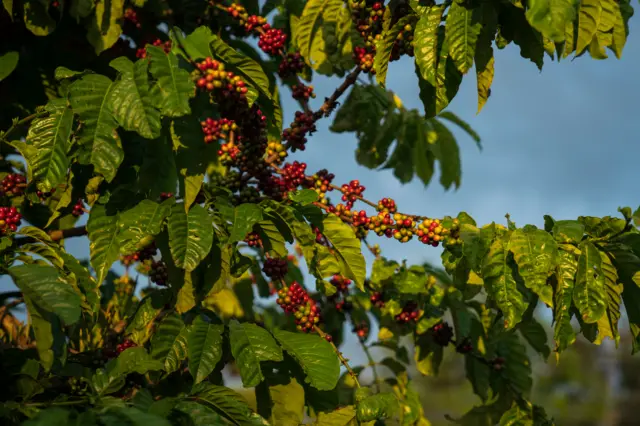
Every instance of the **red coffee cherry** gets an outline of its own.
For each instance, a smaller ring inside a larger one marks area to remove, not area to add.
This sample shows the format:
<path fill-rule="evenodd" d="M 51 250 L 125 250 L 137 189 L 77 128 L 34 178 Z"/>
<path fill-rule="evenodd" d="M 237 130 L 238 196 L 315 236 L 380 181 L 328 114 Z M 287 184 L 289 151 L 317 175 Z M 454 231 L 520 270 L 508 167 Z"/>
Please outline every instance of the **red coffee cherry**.
<path fill-rule="evenodd" d="M 20 224 L 22 216 L 15 207 L 0 207 L 0 235 L 5 235 L 10 232 L 15 232 Z"/>
<path fill-rule="evenodd" d="M 264 52 L 273 56 L 277 55 L 284 46 L 286 42 L 286 35 L 280 29 L 270 28 L 262 33 L 259 38 L 258 45 Z"/>
<path fill-rule="evenodd" d="M 9 197 L 22 195 L 26 186 L 26 177 L 23 175 L 17 173 L 8 174 L 2 181 L 1 184 L 3 193 Z"/>

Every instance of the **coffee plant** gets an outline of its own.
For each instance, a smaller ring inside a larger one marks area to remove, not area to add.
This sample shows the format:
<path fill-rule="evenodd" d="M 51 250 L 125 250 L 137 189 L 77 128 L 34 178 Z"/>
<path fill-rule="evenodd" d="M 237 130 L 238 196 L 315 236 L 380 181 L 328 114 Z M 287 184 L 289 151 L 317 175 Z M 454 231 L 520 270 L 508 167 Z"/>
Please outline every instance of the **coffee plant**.
<path fill-rule="evenodd" d="M 319 120 L 332 119 L 330 131 L 355 133 L 357 162 L 365 167 L 390 169 L 401 184 L 416 178 L 430 184 L 437 163 L 443 188 L 460 186 L 460 151 L 448 125 L 459 126 L 479 143 L 479 137 L 464 121 L 445 109 L 471 69 L 477 77 L 478 111 L 487 102 L 494 73 L 494 50 L 516 45 L 521 55 L 542 69 L 543 61 L 588 55 L 596 59 L 622 55 L 633 10 L 627 0 L 449 0 L 439 3 L 429 0 L 248 0 L 237 4 L 226 0 L 3 0 L 0 15 L 0 268 L 18 289 L 0 294 L 0 414 L 2 425 L 349 425 L 428 425 L 411 374 L 436 375 L 448 345 L 465 361 L 466 375 L 478 397 L 478 405 L 452 423 L 467 425 L 548 425 L 554 422 L 528 395 L 532 385 L 530 352 L 559 355 L 581 335 L 592 343 L 620 339 L 618 325 L 624 303 L 635 352 L 640 348 L 640 209 L 619 208 L 620 217 L 544 218 L 544 228 L 493 223 L 482 226 L 464 212 L 438 218 L 405 210 L 391 198 L 368 200 L 365 181 L 337 182 L 331 169 L 311 170 L 294 156 L 312 142 Z M 423 110 L 408 110 L 385 85 L 390 61 L 414 62 Z M 443 269 L 386 258 L 375 241 L 378 237 L 442 252 Z M 256 409 L 225 384 L 224 367 L 236 369 L 245 388 L 255 388 Z M 347 334 L 362 346 L 369 363 L 356 366 L 340 349 Z M 65 241 L 79 236 L 90 240 L 89 260 L 78 259 L 65 250 Z M 541 304 L 553 312 L 553 349 L 533 312 Z M 316 75 L 333 76 L 337 88 L 331 93 L 316 93 L 311 83 Z M 282 117 L 281 98 L 290 92 L 300 108 L 292 117 Z M 379 362 L 370 355 L 373 347 L 388 354 Z M 363 250 L 373 253 L 373 265 L 366 265 Z M 111 270 L 115 262 L 122 263 L 122 276 Z M 373 321 L 380 333 L 370 335 Z"/>

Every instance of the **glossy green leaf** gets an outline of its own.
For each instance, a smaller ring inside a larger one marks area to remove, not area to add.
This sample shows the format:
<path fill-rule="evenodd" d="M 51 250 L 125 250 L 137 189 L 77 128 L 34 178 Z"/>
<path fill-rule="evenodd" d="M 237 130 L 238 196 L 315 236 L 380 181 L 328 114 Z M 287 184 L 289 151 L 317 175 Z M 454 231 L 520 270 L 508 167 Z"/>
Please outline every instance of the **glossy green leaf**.
<path fill-rule="evenodd" d="M 126 406 L 120 407 L 111 407 L 101 413 L 99 417 L 101 425 L 108 426 L 143 426 L 151 424 L 155 426 L 171 426 L 172 424 L 169 420 L 158 415 L 144 412 L 135 408 Z"/>
<path fill-rule="evenodd" d="M 180 316 L 174 314 L 167 317 L 160 323 L 151 340 L 151 356 L 164 364 L 164 369 L 168 374 L 178 370 L 182 362 L 186 359 L 188 351 L 188 345 L 187 340 L 189 333 L 189 328 L 185 325 Z"/>
<path fill-rule="evenodd" d="M 90 145 L 89 162 L 94 165 L 96 172 L 101 173 L 109 183 L 115 176 L 119 166 L 124 157 L 124 153 L 121 142 L 116 130 L 118 125 L 114 115 L 112 106 L 110 102 L 115 84 L 105 76 L 94 74 L 88 74 L 73 83 L 69 88 L 70 102 L 74 112 L 79 118 L 83 125 L 77 137 L 78 143 L 82 145 Z"/>
<path fill-rule="evenodd" d="M 457 2 L 453 2 L 447 13 L 445 36 L 449 49 L 449 56 L 453 61 L 460 72 L 464 75 L 473 65 L 474 57 L 479 34 L 482 29 L 480 10 L 479 8 L 472 9 L 467 6 Z"/>
<path fill-rule="evenodd" d="M 376 44 L 376 51 L 374 59 L 373 69 L 375 70 L 376 81 L 384 88 L 388 69 L 389 62 L 394 44 L 398 36 L 404 29 L 405 25 L 414 25 L 416 21 L 415 15 L 410 14 L 401 18 L 392 26 L 389 29 L 383 30 L 380 40 Z"/>
<path fill-rule="evenodd" d="M 228 242 L 229 244 L 243 240 L 252 229 L 254 225 L 263 219 L 262 210 L 258 205 L 246 203 L 238 206 L 234 209 L 234 217 L 232 221 L 232 227 Z"/>
<path fill-rule="evenodd" d="M 24 9 L 24 23 L 26 28 L 32 33 L 37 36 L 46 36 L 52 33 L 56 27 L 56 23 L 52 17 L 48 14 L 48 3 L 40 0 L 26 0 L 23 5 Z"/>
<path fill-rule="evenodd" d="M 522 229 L 518 229 L 512 233 L 509 243 L 509 249 L 514 255 L 514 259 L 518 266 L 518 272 L 522 277 L 526 287 L 534 291 L 540 298 L 540 300 L 549 306 L 553 306 L 553 292 L 551 286 L 547 285 L 547 279 L 555 268 L 556 262 L 557 250 L 556 243 L 549 233 L 530 226 L 528 226 Z"/>
<path fill-rule="evenodd" d="M 531 362 L 527 354 L 527 350 L 515 333 L 508 333 L 500 336 L 497 346 L 497 353 L 505 359 L 504 367 L 501 371 L 501 376 L 509 385 L 515 391 L 527 394 L 531 389 L 533 383 L 532 378 Z"/>
<path fill-rule="evenodd" d="M 328 2 L 328 0 L 309 0 L 305 5 L 304 9 L 297 26 L 295 43 L 297 46 L 301 54 L 309 66 L 311 66 L 311 50 L 317 26 L 322 16 L 322 13 Z"/>
<path fill-rule="evenodd" d="M 616 269 L 609 258 L 605 253 L 600 252 L 600 256 L 602 260 L 602 270 L 604 277 L 606 296 L 606 301 L 607 305 L 606 312 L 597 322 L 598 328 L 598 335 L 594 343 L 599 344 L 607 337 L 613 340 L 618 345 L 620 338 L 618 330 L 618 324 L 621 314 L 620 310 L 621 300 L 621 296 L 623 289 L 623 284 L 618 283 L 618 274 Z"/>
<path fill-rule="evenodd" d="M 176 204 L 172 209 L 168 224 L 169 238 L 169 244 L 171 251 L 172 257 L 177 267 L 185 269 L 187 271 L 193 271 L 207 255 L 210 251 L 213 243 L 213 222 L 206 209 L 199 205 L 194 205 L 186 214 L 181 204 Z"/>
<path fill-rule="evenodd" d="M 396 396 L 392 393 L 380 393 L 368 397 L 357 403 L 357 408 L 356 412 L 358 421 L 363 422 L 367 422 L 381 419 L 390 418 L 399 410 L 399 404 Z"/>
<path fill-rule="evenodd" d="M 577 260 L 574 254 L 561 250 L 558 256 L 558 263 L 556 273 L 556 286 L 554 294 L 554 305 L 553 309 L 554 321 L 554 339 L 556 343 L 556 351 L 559 352 L 563 351 L 575 341 L 576 335 L 571 324 L 571 309 L 577 269 Z"/>
<path fill-rule="evenodd" d="M 343 222 L 335 215 L 328 215 L 323 218 L 323 226 L 322 233 L 332 245 L 340 262 L 341 268 L 344 276 L 353 280 L 359 289 L 364 290 L 364 283 L 366 275 L 366 266 L 364 258 L 361 251 L 361 243 L 356 237 L 352 228 Z"/>
<path fill-rule="evenodd" d="M 602 10 L 600 0 L 581 0 L 579 8 L 578 27 L 576 51 L 576 55 L 578 56 L 584 52 L 586 48 L 588 48 L 597 32 L 600 17 Z"/>
<path fill-rule="evenodd" d="M 96 55 L 98 55 L 115 44 L 123 31 L 120 25 L 124 10 L 124 0 L 97 0 L 95 3 L 95 13 L 92 17 L 90 25 L 87 34 L 87 38 L 94 48 Z"/>
<path fill-rule="evenodd" d="M 125 254 L 131 254 L 142 249 L 149 244 L 149 240 L 163 230 L 165 221 L 171 211 L 171 206 L 166 203 L 159 204 L 150 200 L 143 200 L 134 207 L 121 213 L 119 219 L 118 224 L 119 230 L 117 239 L 120 253 Z"/>
<path fill-rule="evenodd" d="M 108 362 L 105 368 L 96 370 L 91 379 L 92 386 L 96 393 L 100 395 L 107 395 L 118 391 L 125 383 L 126 376 L 131 373 L 145 374 L 150 371 L 160 371 L 163 367 L 162 363 L 152 359 L 143 347 L 133 347 L 125 350 L 118 355 L 118 357 Z"/>
<path fill-rule="evenodd" d="M 527 21 L 544 36 L 558 43 L 565 40 L 565 29 L 568 24 L 573 24 L 576 14 L 576 7 L 578 3 L 573 0 L 535 0 L 528 3 L 528 8 L 526 14 Z"/>
<path fill-rule="evenodd" d="M 275 337 L 288 354 L 295 358 L 302 368 L 306 375 L 306 382 L 318 390 L 330 390 L 334 389 L 338 381 L 340 372 L 340 362 L 330 343 L 316 334 L 295 333 L 286 331 L 279 329 L 274 329 L 273 332 Z"/>
<path fill-rule="evenodd" d="M 0 82 L 6 78 L 14 71 L 18 64 L 19 60 L 19 53 L 15 51 L 10 51 L 0 55 Z"/>
<path fill-rule="evenodd" d="M 114 115 L 118 122 L 125 130 L 138 132 L 142 136 L 149 139 L 159 138 L 161 126 L 160 112 L 156 107 L 150 93 L 150 86 L 148 76 L 148 70 L 149 62 L 145 60 L 139 60 L 134 63 L 125 57 L 120 57 L 110 62 L 110 65 L 121 73 L 112 94 L 111 102 Z"/>
<path fill-rule="evenodd" d="M 508 255 L 509 251 L 507 242 L 499 238 L 492 243 L 482 265 L 482 274 L 487 291 L 501 310 L 504 316 L 504 325 L 506 329 L 512 328 L 521 321 L 523 313 L 527 309 L 528 305 L 524 300 L 523 295 L 518 291 L 513 273 L 508 263 Z"/>
<path fill-rule="evenodd" d="M 166 54 L 162 48 L 148 45 L 146 48 L 150 62 L 150 71 L 153 77 L 157 80 L 155 85 L 151 88 L 151 94 L 157 107 L 165 116 L 174 117 L 178 117 L 192 113 L 189 103 L 189 99 L 195 95 L 195 86 L 189 74 L 186 70 L 180 68 L 177 57 L 172 53 Z"/>
<path fill-rule="evenodd" d="M 97 275 L 97 282 L 102 284 L 111 266 L 119 257 L 118 234 L 119 230 L 118 221 L 119 217 L 108 215 L 105 207 L 101 205 L 94 205 L 91 211 L 87 225 L 87 230 L 90 246 L 91 264 Z"/>
<path fill-rule="evenodd" d="M 187 339 L 188 343 L 189 370 L 194 379 L 194 383 L 197 384 L 205 380 L 214 369 L 216 365 L 220 360 L 222 355 L 222 349 L 224 326 L 207 323 L 201 317 L 197 317 L 193 323 Z"/>
<path fill-rule="evenodd" d="M 57 317 L 41 308 L 25 296 L 24 299 L 29 315 L 29 323 L 36 341 L 36 347 L 41 364 L 46 371 L 50 370 L 57 359 L 64 360 L 67 352 L 66 341 L 65 337 L 62 332 L 62 325 Z"/>
<path fill-rule="evenodd" d="M 219 386 L 207 383 L 203 383 L 195 388 L 194 391 L 189 398 L 193 398 L 197 402 L 214 410 L 235 425 L 245 425 L 249 426 L 268 425 L 266 421 L 252 411 L 243 397 L 234 391 L 224 386 Z"/>
<path fill-rule="evenodd" d="M 436 77 L 437 61 L 439 53 L 438 44 L 438 30 L 444 10 L 444 6 L 434 6 L 429 8 L 426 13 L 421 15 L 414 32 L 414 40 L 415 46 L 414 48 L 415 60 L 421 75 L 423 79 L 433 86 L 436 86 Z"/>
<path fill-rule="evenodd" d="M 26 158 L 32 177 L 36 181 L 38 189 L 43 192 L 48 192 L 65 181 L 69 164 L 68 153 L 71 145 L 70 140 L 73 122 L 73 111 L 65 105 L 59 105 L 50 103 L 47 108 L 49 116 L 34 120 L 29 128 L 27 143 L 35 148 L 37 154 Z"/>
<path fill-rule="evenodd" d="M 586 323 L 592 323 L 596 322 L 605 314 L 606 305 L 605 277 L 602 268 L 602 261 L 598 249 L 589 241 L 580 243 L 579 248 L 581 252 L 578 262 L 573 300 L 575 304 L 582 316 L 582 320 Z"/>
<path fill-rule="evenodd" d="M 174 40 L 173 44 L 175 53 L 180 54 L 186 53 L 187 57 L 195 61 L 199 61 L 212 56 L 210 44 L 215 38 L 211 30 L 208 26 L 200 26 L 185 37 L 182 34 L 180 29 L 175 26 L 171 32 L 171 35 Z"/>
<path fill-rule="evenodd" d="M 298 190 L 300 191 L 288 192 L 288 198 L 292 201 L 300 204 L 304 206 L 312 203 L 318 200 L 319 196 L 317 192 L 313 190 L 309 189 Z"/>
<path fill-rule="evenodd" d="M 544 327 L 535 319 L 530 319 L 519 324 L 518 329 L 527 342 L 531 345 L 532 348 L 542 355 L 545 360 L 549 357 L 551 351 L 548 345 L 546 332 Z"/>
<path fill-rule="evenodd" d="M 273 405 L 271 411 L 271 424 L 275 424 L 285 426 L 298 426 L 303 424 L 305 407 L 305 394 L 304 389 L 293 377 L 290 382 L 286 384 L 280 384 L 269 387 L 269 393 L 271 401 Z"/>
<path fill-rule="evenodd" d="M 560 220 L 555 222 L 552 231 L 555 240 L 560 243 L 579 243 L 583 238 L 585 230 L 585 226 L 581 223 L 575 220 Z"/>
<path fill-rule="evenodd" d="M 317 421 L 314 424 L 318 426 L 346 426 L 351 425 L 356 416 L 356 411 L 354 406 L 348 405 L 349 406 L 342 407 L 334 411 L 326 413 L 321 411 L 318 415 Z"/>
<path fill-rule="evenodd" d="M 264 379 L 259 362 L 266 361 L 282 361 L 282 351 L 274 339 L 268 331 L 254 324 L 248 323 L 240 323 L 232 320 L 229 324 L 231 350 L 237 366 L 240 371 L 244 387 L 253 387 L 258 385 Z"/>

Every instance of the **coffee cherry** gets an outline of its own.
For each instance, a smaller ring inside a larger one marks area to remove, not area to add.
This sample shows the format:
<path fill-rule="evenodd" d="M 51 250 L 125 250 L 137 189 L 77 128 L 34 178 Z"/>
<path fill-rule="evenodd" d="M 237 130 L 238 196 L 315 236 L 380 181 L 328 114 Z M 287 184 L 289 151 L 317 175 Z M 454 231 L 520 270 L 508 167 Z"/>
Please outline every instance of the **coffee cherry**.
<path fill-rule="evenodd" d="M 122 343 L 117 345 L 116 351 L 118 355 L 125 351 L 127 349 L 138 346 L 131 340 L 127 339 Z"/>
<path fill-rule="evenodd" d="M 5 235 L 10 232 L 15 232 L 20 224 L 22 216 L 15 207 L 0 207 L 0 235 Z"/>
<path fill-rule="evenodd" d="M 245 25 L 249 17 L 247 12 L 244 6 L 239 4 L 233 3 L 227 8 L 227 12 L 231 15 L 231 17 L 238 21 L 239 25 Z"/>
<path fill-rule="evenodd" d="M 333 340 L 332 336 L 328 334 L 325 334 L 324 336 L 325 340 L 329 341 L 327 342 L 332 342 Z"/>
<path fill-rule="evenodd" d="M 373 68 L 373 64 L 375 53 L 373 48 L 358 47 L 358 46 L 354 48 L 354 61 L 360 68 L 363 72 L 368 73 L 375 74 L 375 70 Z"/>
<path fill-rule="evenodd" d="M 352 331 L 357 335 L 359 339 L 363 341 L 366 340 L 369 334 L 369 328 L 366 322 L 361 322 L 353 327 Z"/>
<path fill-rule="evenodd" d="M 306 182 L 307 188 L 314 189 L 319 195 L 320 199 L 319 201 L 327 205 L 326 193 L 333 190 L 331 184 L 335 176 L 333 173 L 329 173 L 327 169 L 322 169 L 313 175 L 311 179 Z"/>
<path fill-rule="evenodd" d="M 292 85 L 292 97 L 297 100 L 302 100 L 307 101 L 311 98 L 315 98 L 316 96 L 312 86 L 307 86 L 303 84 Z"/>
<path fill-rule="evenodd" d="M 259 28 L 268 29 L 269 25 L 267 23 L 265 18 L 261 16 L 253 15 L 248 17 L 245 24 L 244 25 L 245 31 L 249 32 L 257 28 Z M 267 28 L 264 27 L 266 26 Z"/>
<path fill-rule="evenodd" d="M 13 173 L 8 175 L 2 180 L 1 184 L 3 193 L 9 197 L 22 195 L 26 186 L 26 180 L 25 176 L 17 173 Z"/>
<path fill-rule="evenodd" d="M 418 227 L 416 234 L 417 234 L 418 238 L 422 243 L 431 245 L 436 248 L 444 238 L 444 229 L 441 225 L 441 221 L 438 219 L 425 219 Z"/>
<path fill-rule="evenodd" d="M 286 314 L 294 314 L 296 326 L 299 331 L 308 332 L 312 331 L 314 326 L 320 323 L 320 312 L 318 307 L 316 301 L 310 298 L 305 289 L 300 286 L 297 282 L 293 282 L 290 287 L 284 287 L 277 291 L 278 297 L 276 301 L 285 312 Z"/>
<path fill-rule="evenodd" d="M 153 46 L 162 47 L 165 53 L 170 53 L 172 46 L 172 44 L 170 40 L 164 42 L 159 39 L 157 39 L 151 43 Z M 136 52 L 136 57 L 139 58 L 145 58 L 147 57 L 147 53 L 146 48 L 148 44 L 143 47 L 138 49 Z"/>
<path fill-rule="evenodd" d="M 84 211 L 84 203 L 82 199 L 79 199 L 74 206 L 72 211 L 72 215 L 76 217 L 83 215 Z"/>
<path fill-rule="evenodd" d="M 405 324 L 411 322 L 411 321 L 416 322 L 418 321 L 420 316 L 420 312 L 417 308 L 416 302 L 408 302 L 403 308 L 402 312 L 394 317 L 396 322 L 400 324 Z"/>
<path fill-rule="evenodd" d="M 304 151 L 307 140 L 306 136 L 307 134 L 312 135 L 316 130 L 315 119 L 312 113 L 305 113 L 298 110 L 295 114 L 295 118 L 293 123 L 291 123 L 290 128 L 285 129 L 282 134 L 283 140 L 289 143 L 294 153 L 297 150 Z"/>
<path fill-rule="evenodd" d="M 330 283 L 337 288 L 338 291 L 342 293 L 348 293 L 348 288 L 352 282 L 351 280 L 340 275 L 335 274 L 332 278 L 331 277 Z"/>
<path fill-rule="evenodd" d="M 279 65 L 279 75 L 283 78 L 285 78 L 296 75 L 298 73 L 303 71 L 305 65 L 304 60 L 299 52 L 293 53 L 288 53 Z"/>
<path fill-rule="evenodd" d="M 385 303 L 384 304 L 384 299 L 382 293 L 378 292 L 375 292 L 370 296 L 370 300 L 373 305 L 374 306 L 378 308 L 383 308 Z"/>
<path fill-rule="evenodd" d="M 379 201 L 378 202 L 377 207 L 377 211 L 382 212 L 389 213 L 393 214 L 397 212 L 397 209 L 396 204 L 394 200 L 390 198 L 384 198 Z"/>
<path fill-rule="evenodd" d="M 141 28 L 141 25 L 138 19 L 137 13 L 134 9 L 130 7 L 125 9 L 123 18 L 124 17 L 125 21 L 135 25 L 136 28 Z"/>
<path fill-rule="evenodd" d="M 164 286 L 168 285 L 168 270 L 166 264 L 161 259 L 160 261 L 156 261 L 151 264 L 151 268 L 149 272 L 149 279 L 154 283 L 159 286 Z"/>
<path fill-rule="evenodd" d="M 463 341 L 456 346 L 456 350 L 458 353 L 465 354 L 471 353 L 473 349 L 473 347 L 470 342 L 468 338 L 465 338 Z"/>
<path fill-rule="evenodd" d="M 37 196 L 38 196 L 41 201 L 45 201 L 46 199 L 50 197 L 55 193 L 56 189 L 57 188 L 54 188 L 50 190 L 52 191 L 46 192 L 46 193 L 39 190 L 36 191 Z"/>
<path fill-rule="evenodd" d="M 495 371 L 500 371 L 504 369 L 505 363 L 505 359 L 502 357 L 497 357 L 490 361 L 490 363 Z"/>
<path fill-rule="evenodd" d="M 282 278 L 287 274 L 288 270 L 288 259 L 282 259 L 270 258 L 265 260 L 262 270 L 268 277 L 274 280 L 278 280 Z"/>
<path fill-rule="evenodd" d="M 453 336 L 453 330 L 450 325 L 445 322 L 441 322 L 432 327 L 431 332 L 434 340 L 438 345 L 443 346 L 447 346 L 450 342 Z"/>
<path fill-rule="evenodd" d="M 250 247 L 262 247 L 262 242 L 260 236 L 257 232 L 252 232 L 248 233 L 244 240 Z"/>
<path fill-rule="evenodd" d="M 352 310 L 353 306 L 353 305 L 350 301 L 346 300 L 342 300 L 335 303 L 335 307 L 338 312 L 348 312 Z"/>
<path fill-rule="evenodd" d="M 358 180 L 352 180 L 348 185 L 346 184 L 342 185 L 341 190 L 343 194 L 342 197 L 342 201 L 346 202 L 346 205 L 348 209 L 352 208 L 355 202 L 355 201 L 359 199 L 366 188 L 360 184 Z"/>
<path fill-rule="evenodd" d="M 201 122 L 201 127 L 204 134 L 204 142 L 207 144 L 221 140 L 227 140 L 230 131 L 238 131 L 238 126 L 234 121 L 225 118 L 217 119 L 208 118 Z"/>
<path fill-rule="evenodd" d="M 277 55 L 284 46 L 286 41 L 286 35 L 280 29 L 270 28 L 262 33 L 259 38 L 258 45 L 264 52 L 273 56 Z"/>
<path fill-rule="evenodd" d="M 163 201 L 164 201 L 170 198 L 174 197 L 175 194 L 171 192 L 161 192 L 160 195 L 160 200 Z"/>

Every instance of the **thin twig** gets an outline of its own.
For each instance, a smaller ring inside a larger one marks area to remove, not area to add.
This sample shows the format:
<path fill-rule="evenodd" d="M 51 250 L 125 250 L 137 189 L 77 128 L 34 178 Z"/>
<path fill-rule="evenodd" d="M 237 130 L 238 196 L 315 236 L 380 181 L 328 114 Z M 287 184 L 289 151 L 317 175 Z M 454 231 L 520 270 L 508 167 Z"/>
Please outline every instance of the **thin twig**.
<path fill-rule="evenodd" d="M 349 364 L 348 361 L 342 354 L 332 341 L 329 341 L 334 351 L 342 364 L 346 369 L 348 373 L 352 378 L 357 388 L 361 388 L 357 375 L 353 370 Z M 322 331 L 317 325 L 314 325 L 314 329 L 322 338 L 326 340 L 327 334 Z"/>

